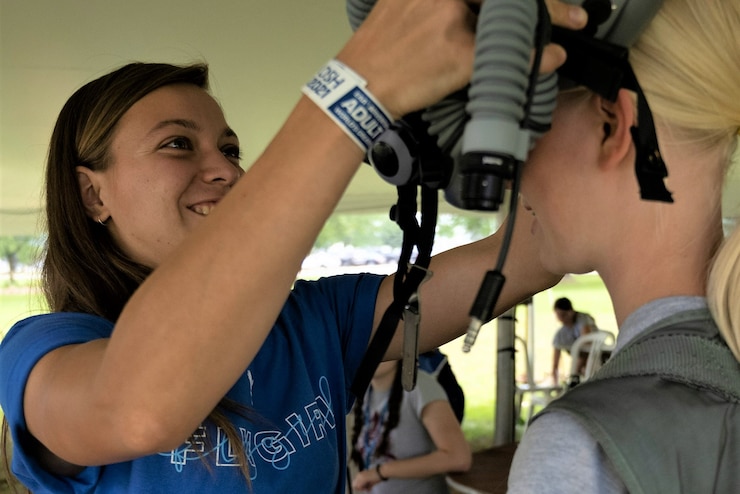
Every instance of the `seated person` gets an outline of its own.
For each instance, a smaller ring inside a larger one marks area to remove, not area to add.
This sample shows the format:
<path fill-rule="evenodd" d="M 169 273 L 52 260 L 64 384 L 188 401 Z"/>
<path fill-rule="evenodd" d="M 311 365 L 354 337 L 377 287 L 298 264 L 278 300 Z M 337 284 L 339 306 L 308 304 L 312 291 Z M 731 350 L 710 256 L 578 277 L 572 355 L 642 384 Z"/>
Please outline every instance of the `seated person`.
<path fill-rule="evenodd" d="M 465 399 L 464 392 L 457 379 L 454 373 L 446 355 L 439 350 L 439 347 L 419 355 L 419 369 L 424 371 L 434 376 L 445 391 L 458 422 L 462 423 L 464 417 Z"/>
<path fill-rule="evenodd" d="M 351 458 L 360 470 L 353 480 L 353 489 L 374 494 L 403 492 L 407 493 L 448 494 L 445 476 L 448 472 L 465 471 L 471 467 L 472 453 L 449 401 L 445 390 L 433 375 L 419 368 L 415 389 L 406 392 L 401 385 L 401 361 L 386 361 L 379 365 L 363 398 L 356 401 L 354 408 L 354 426 L 351 441 L 352 447 Z"/>
<path fill-rule="evenodd" d="M 573 308 L 572 302 L 567 298 L 563 297 L 555 301 L 554 310 L 557 318 L 563 325 L 556 333 L 553 340 L 554 353 L 553 353 L 552 376 L 554 382 L 559 383 L 559 363 L 562 349 L 569 353 L 574 342 L 581 336 L 589 333 L 598 329 L 592 316 L 586 313 L 580 312 L 576 312 Z M 570 356 L 578 359 L 578 371 L 581 375 L 585 368 L 587 356 L 582 354 L 577 356 Z"/>

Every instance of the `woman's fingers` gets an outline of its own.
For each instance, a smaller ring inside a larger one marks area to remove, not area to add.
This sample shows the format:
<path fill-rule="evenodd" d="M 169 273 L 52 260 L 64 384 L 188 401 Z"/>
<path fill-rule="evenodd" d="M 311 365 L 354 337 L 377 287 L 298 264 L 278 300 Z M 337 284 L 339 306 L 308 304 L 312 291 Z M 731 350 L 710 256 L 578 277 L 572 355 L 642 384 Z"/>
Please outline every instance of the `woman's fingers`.
<path fill-rule="evenodd" d="M 564 63 L 567 57 L 565 49 L 559 45 L 553 44 L 549 44 L 544 49 L 539 69 L 541 73 L 548 73 L 553 72 Z"/>
<path fill-rule="evenodd" d="M 381 102 L 392 115 L 397 117 L 433 104 L 468 82 L 472 71 L 474 53 L 476 16 L 467 3 L 461 0 L 378 0 L 371 12 L 339 54 L 338 58 L 354 69 L 368 81 L 368 88 Z"/>
<path fill-rule="evenodd" d="M 378 0 L 365 20 L 339 54 L 339 58 L 367 80 L 369 89 L 395 118 L 432 104 L 468 83 L 472 72 L 475 43 L 475 31 L 480 0 Z M 579 6 L 567 4 L 560 0 L 545 0 L 553 23 L 571 29 L 580 29 L 586 25 L 587 13 Z M 565 61 L 566 55 L 562 47 L 551 45 L 546 48 L 540 68 L 541 72 L 552 72 Z"/>
<path fill-rule="evenodd" d="M 587 20 L 587 13 L 582 7 L 565 3 L 561 0 L 545 0 L 553 24 L 567 28 L 576 30 L 585 27 Z"/>
<path fill-rule="evenodd" d="M 575 30 L 582 29 L 587 24 L 588 18 L 587 13 L 582 7 L 575 5 L 567 4 L 560 0 L 545 0 L 548 8 L 552 24 Z M 565 51 L 561 46 L 554 44 L 550 44 L 545 48 L 540 66 L 540 72 L 546 73 L 555 71 L 559 67 L 565 62 L 567 55 Z"/>

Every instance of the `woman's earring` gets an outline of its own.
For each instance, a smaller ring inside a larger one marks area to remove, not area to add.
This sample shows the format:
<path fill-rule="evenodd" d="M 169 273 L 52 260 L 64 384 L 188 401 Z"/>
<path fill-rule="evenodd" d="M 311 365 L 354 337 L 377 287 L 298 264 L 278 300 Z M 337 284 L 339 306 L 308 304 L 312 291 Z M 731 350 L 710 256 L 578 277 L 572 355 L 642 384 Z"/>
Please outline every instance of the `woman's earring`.
<path fill-rule="evenodd" d="M 106 226 L 105 222 L 99 217 L 98 216 L 97 221 L 98 223 L 104 227 Z"/>

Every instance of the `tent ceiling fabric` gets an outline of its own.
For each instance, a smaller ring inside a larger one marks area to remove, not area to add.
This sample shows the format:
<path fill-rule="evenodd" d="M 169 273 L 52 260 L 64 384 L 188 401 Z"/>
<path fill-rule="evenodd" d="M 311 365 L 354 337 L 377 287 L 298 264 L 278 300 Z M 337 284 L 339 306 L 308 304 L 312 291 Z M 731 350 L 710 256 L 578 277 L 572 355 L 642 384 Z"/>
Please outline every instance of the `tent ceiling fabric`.
<path fill-rule="evenodd" d="M 243 142 L 245 164 L 252 162 L 266 145 L 299 97 L 301 87 L 325 61 L 332 57 L 351 33 L 343 0 L 289 0 L 278 5 L 271 2 L 235 0 L 128 0 L 124 2 L 111 0 L 1 0 L 0 5 L 0 235 L 25 235 L 38 233 L 44 160 L 54 120 L 65 100 L 82 84 L 130 61 L 160 61 L 178 63 L 205 61 L 211 66 L 211 91 L 222 104 L 228 120 Z M 338 211 L 385 211 L 395 201 L 395 188 L 382 181 L 368 166 L 363 166 L 338 207 Z M 740 188 L 740 176 L 734 181 L 726 206 L 737 216 Z"/>
<path fill-rule="evenodd" d="M 245 165 L 254 161 L 278 128 L 300 96 L 302 85 L 340 48 L 351 32 L 343 0 L 288 1 L 278 5 L 270 2 L 235 0 L 129 0 L 125 1 L 103 0 L 91 2 L 87 0 L 1 0 L 0 12 L 0 235 L 31 234 L 39 231 L 38 212 L 42 204 L 41 192 L 47 146 L 56 116 L 67 98 L 81 85 L 131 60 L 182 63 L 205 61 L 210 65 L 211 91 L 221 103 L 231 126 L 241 137 Z M 363 168 L 339 208 L 350 211 L 383 210 L 393 201 L 395 189 L 381 180 L 368 166 Z"/>

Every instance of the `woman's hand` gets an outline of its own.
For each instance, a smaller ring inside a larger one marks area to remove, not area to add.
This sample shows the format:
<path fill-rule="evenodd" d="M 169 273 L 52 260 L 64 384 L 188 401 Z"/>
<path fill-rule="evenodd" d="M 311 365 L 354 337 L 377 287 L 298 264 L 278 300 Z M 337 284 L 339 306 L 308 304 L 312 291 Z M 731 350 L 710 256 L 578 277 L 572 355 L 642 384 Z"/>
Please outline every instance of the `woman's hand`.
<path fill-rule="evenodd" d="M 586 11 L 581 6 L 567 4 L 560 0 L 545 0 L 551 19 L 552 24 L 575 30 L 581 29 L 585 27 L 588 19 Z M 565 50 L 561 46 L 551 43 L 545 49 L 540 68 L 540 72 L 552 72 L 564 63 L 566 58 Z"/>
<path fill-rule="evenodd" d="M 430 105 L 468 84 L 472 74 L 475 46 L 475 29 L 480 1 L 467 2 L 460 0 L 379 0 L 337 57 L 351 67 L 368 81 L 368 88 L 395 118 Z M 579 29 L 585 26 L 587 19 L 586 13 L 581 7 L 564 3 L 559 0 L 546 0 L 553 24 L 573 29 Z M 564 62 L 566 57 L 563 47 L 552 44 L 546 47 L 540 69 L 544 72 L 552 72 Z"/>
<path fill-rule="evenodd" d="M 337 57 L 351 67 L 368 81 L 368 88 L 395 118 L 435 103 L 450 93 L 465 86 L 471 77 L 474 56 L 476 15 L 467 3 L 461 0 L 379 0 Z"/>
<path fill-rule="evenodd" d="M 352 488 L 361 491 L 368 491 L 372 489 L 374 485 L 382 481 L 379 476 L 375 468 L 371 469 L 365 470 L 359 472 L 354 479 L 352 483 Z"/>

